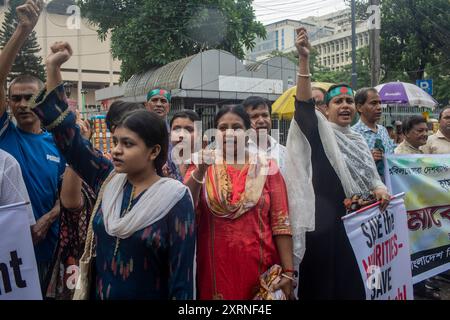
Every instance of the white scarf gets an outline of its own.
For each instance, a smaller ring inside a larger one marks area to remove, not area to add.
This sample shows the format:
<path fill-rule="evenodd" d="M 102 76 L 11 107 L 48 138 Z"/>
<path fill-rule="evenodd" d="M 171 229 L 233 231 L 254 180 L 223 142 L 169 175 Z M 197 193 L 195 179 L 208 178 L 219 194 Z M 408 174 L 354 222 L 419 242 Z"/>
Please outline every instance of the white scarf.
<path fill-rule="evenodd" d="M 168 178 L 162 178 L 157 182 L 147 189 L 130 211 L 124 217 L 120 217 L 124 191 L 124 187 L 127 180 L 127 174 L 116 174 L 110 181 L 105 188 L 102 201 L 102 209 L 105 228 L 107 233 L 111 236 L 125 239 L 129 237 L 137 231 L 141 230 L 164 218 L 177 203 L 185 196 L 186 192 L 190 193 L 188 188 L 180 182 L 176 180 Z"/>
<path fill-rule="evenodd" d="M 293 119 L 288 133 L 285 177 L 288 194 L 290 219 L 293 233 L 294 255 L 296 264 L 300 264 L 305 252 L 305 233 L 315 231 L 315 195 L 312 180 L 311 146 L 295 120 Z M 368 147 L 363 137 L 352 131 L 349 127 L 343 128 L 329 122 L 320 112 L 316 111 L 319 133 L 327 158 L 334 169 L 340 180 L 346 196 L 350 197 L 355 194 L 371 191 L 378 187 L 385 187 L 379 177 Z"/>

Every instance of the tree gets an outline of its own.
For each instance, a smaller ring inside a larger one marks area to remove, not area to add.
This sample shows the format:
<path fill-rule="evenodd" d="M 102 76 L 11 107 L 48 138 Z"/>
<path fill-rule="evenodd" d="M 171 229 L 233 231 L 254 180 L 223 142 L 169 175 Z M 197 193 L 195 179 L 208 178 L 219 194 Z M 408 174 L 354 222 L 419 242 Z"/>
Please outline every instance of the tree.
<path fill-rule="evenodd" d="M 153 67 L 164 65 L 172 61 L 198 53 L 204 50 L 215 48 L 228 51 L 240 58 L 244 58 L 245 48 L 250 50 L 254 47 L 256 37 L 265 37 L 265 28 L 261 23 L 256 22 L 251 0 L 168 0 L 164 1 L 154 0 L 78 0 L 83 16 L 98 27 L 99 39 L 104 39 L 111 33 L 112 51 L 113 56 L 122 62 L 121 73 L 121 81 L 125 81 L 133 74 L 145 71 Z"/>
<path fill-rule="evenodd" d="M 17 56 L 14 64 L 7 80 L 10 81 L 15 77 L 21 74 L 29 74 L 37 77 L 45 81 L 45 69 L 42 63 L 42 58 L 38 54 L 41 50 L 37 40 L 35 31 L 33 31 L 27 40 Z M 2 29 L 0 31 L 0 46 L 3 48 L 12 36 L 18 24 L 16 12 L 16 7 L 23 4 L 25 0 L 9 0 L 9 6 L 8 10 L 5 14 L 5 19 L 2 25 Z"/>
<path fill-rule="evenodd" d="M 431 76 L 434 80 L 436 89 L 434 96 L 437 100 L 448 103 L 450 96 L 448 88 L 450 81 L 448 77 L 450 65 L 450 0 L 382 0 L 381 5 L 381 58 L 384 75 L 383 82 L 400 80 L 415 83 L 416 80 Z M 368 0 L 356 0 L 358 16 L 361 20 L 367 18 L 366 11 Z"/>
<path fill-rule="evenodd" d="M 296 65 L 298 65 L 298 54 L 296 51 L 284 52 L 283 52 L 279 50 L 273 50 L 269 55 L 269 59 L 275 57 L 282 57 L 286 58 L 292 62 Z"/>

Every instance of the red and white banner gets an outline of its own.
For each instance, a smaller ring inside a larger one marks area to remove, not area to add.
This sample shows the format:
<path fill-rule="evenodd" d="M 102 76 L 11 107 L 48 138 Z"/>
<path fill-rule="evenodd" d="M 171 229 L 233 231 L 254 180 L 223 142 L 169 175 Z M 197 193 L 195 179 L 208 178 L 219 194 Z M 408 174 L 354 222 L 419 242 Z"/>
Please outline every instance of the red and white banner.
<path fill-rule="evenodd" d="M 366 287 L 366 300 L 413 300 L 413 294 L 408 232 L 407 221 L 407 215 L 402 195 L 395 196 L 386 211 L 381 212 L 377 204 L 343 217 L 344 226 L 356 257 L 363 281 Z"/>

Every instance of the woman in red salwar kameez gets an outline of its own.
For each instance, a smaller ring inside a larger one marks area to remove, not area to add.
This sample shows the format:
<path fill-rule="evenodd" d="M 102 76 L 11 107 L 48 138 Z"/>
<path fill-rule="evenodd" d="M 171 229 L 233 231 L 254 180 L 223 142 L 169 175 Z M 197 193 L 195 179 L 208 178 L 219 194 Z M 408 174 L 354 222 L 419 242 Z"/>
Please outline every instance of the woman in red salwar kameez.
<path fill-rule="evenodd" d="M 205 164 L 190 167 L 185 178 L 186 184 L 190 185 L 197 208 L 198 237 L 197 254 L 197 271 L 198 299 L 252 300 L 259 288 L 259 276 L 276 263 L 283 267 L 283 277 L 277 288 L 281 288 L 288 298 L 293 298 L 293 260 L 291 231 L 289 222 L 287 194 L 285 184 L 275 162 L 264 160 L 262 156 L 245 152 L 245 163 L 239 164 L 216 163 L 209 167 Z M 237 160 L 238 137 L 250 128 L 250 120 L 242 106 L 233 108 L 223 108 L 216 117 L 216 128 L 222 132 L 224 141 L 229 141 Z M 273 173 L 267 176 L 267 172 Z"/>

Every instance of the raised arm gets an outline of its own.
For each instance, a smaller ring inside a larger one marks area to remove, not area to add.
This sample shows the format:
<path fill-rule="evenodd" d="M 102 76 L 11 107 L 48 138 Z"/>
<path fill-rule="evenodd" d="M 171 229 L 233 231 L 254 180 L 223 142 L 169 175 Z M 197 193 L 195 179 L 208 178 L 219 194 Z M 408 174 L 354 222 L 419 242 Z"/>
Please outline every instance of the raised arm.
<path fill-rule="evenodd" d="M 314 100 L 312 100 L 311 79 L 309 63 L 310 63 L 309 59 L 311 47 L 308 38 L 307 32 L 305 28 L 300 28 L 295 31 L 297 32 L 296 45 L 299 57 L 299 69 L 296 94 L 295 109 L 294 118 L 302 131 L 310 142 L 318 137 L 318 122 Z"/>
<path fill-rule="evenodd" d="M 43 0 L 28 0 L 26 3 L 16 8 L 17 17 L 19 22 L 17 27 L 11 38 L 9 40 L 4 47 L 0 55 L 0 118 L 6 112 L 6 93 L 5 88 L 8 75 L 18 54 L 26 40 L 32 31 L 36 24 L 43 7 Z"/>
<path fill-rule="evenodd" d="M 67 42 L 63 42 L 55 42 L 51 47 L 51 52 L 47 58 L 46 62 L 47 76 L 47 82 L 46 86 L 47 92 L 50 92 L 57 87 L 62 83 L 61 66 L 70 59 L 73 53 L 71 46 Z"/>
<path fill-rule="evenodd" d="M 74 211 L 84 206 L 84 200 L 82 192 L 82 180 L 74 170 L 70 168 L 67 168 L 64 174 L 60 195 L 61 206 L 69 210 L 70 211 Z M 85 139 L 89 140 L 91 135 L 91 131 L 90 126 L 87 121 L 81 119 L 81 114 L 77 111 L 76 113 L 77 119 L 77 124 L 79 125 L 81 134 Z"/>
<path fill-rule="evenodd" d="M 94 191 L 98 191 L 104 181 L 113 169 L 112 163 L 99 151 L 94 149 L 89 141 L 81 136 L 80 127 L 76 122 L 76 116 L 68 107 L 64 91 L 60 69 L 62 64 L 68 60 L 72 54 L 72 50 L 70 46 L 67 42 L 57 42 L 51 48 L 51 52 L 46 61 L 47 69 L 47 80 L 46 90 L 40 94 L 36 100 L 36 104 L 33 109 L 47 130 L 52 132 L 56 144 L 68 163 L 77 173 Z"/>
<path fill-rule="evenodd" d="M 309 42 L 307 33 L 306 29 L 302 27 L 296 30 L 297 37 L 295 43 L 299 56 L 299 69 L 296 96 L 297 101 L 306 101 L 312 98 L 311 82 L 309 60 L 311 47 Z"/>

